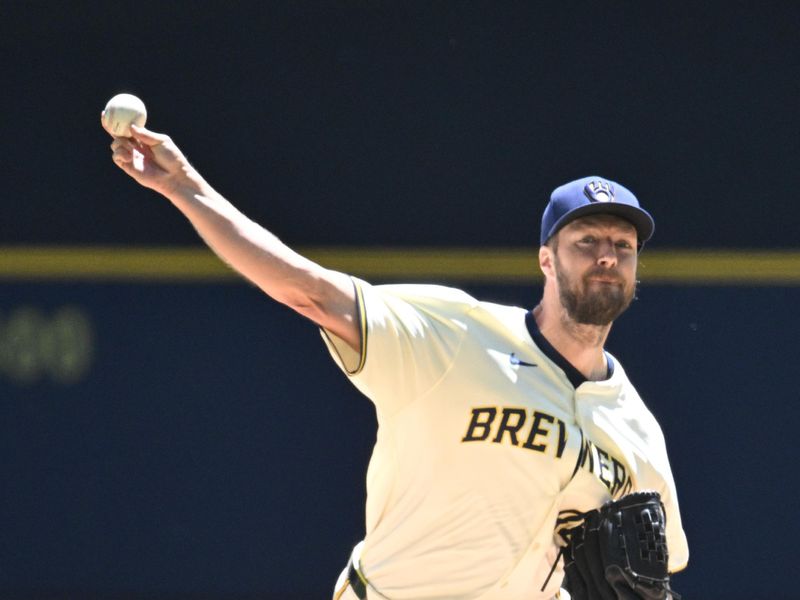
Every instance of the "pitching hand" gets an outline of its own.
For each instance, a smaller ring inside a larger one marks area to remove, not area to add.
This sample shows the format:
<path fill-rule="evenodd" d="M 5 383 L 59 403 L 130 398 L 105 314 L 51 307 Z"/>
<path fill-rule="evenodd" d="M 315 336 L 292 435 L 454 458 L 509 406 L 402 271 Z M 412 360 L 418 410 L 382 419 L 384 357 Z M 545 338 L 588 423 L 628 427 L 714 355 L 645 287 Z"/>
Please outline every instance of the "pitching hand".
<path fill-rule="evenodd" d="M 195 172 L 175 143 L 166 135 L 153 132 L 145 128 L 131 125 L 132 138 L 115 138 L 111 145 L 112 158 L 116 165 L 140 184 L 165 195 L 182 186 Z"/>

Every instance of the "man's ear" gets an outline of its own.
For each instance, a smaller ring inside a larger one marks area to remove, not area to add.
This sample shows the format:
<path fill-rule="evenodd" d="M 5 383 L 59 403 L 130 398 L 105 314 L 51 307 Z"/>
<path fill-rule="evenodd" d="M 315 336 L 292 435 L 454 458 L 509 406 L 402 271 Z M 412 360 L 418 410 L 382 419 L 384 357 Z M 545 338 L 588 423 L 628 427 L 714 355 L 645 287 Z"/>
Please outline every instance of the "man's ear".
<path fill-rule="evenodd" d="M 547 244 L 539 247 L 539 266 L 546 279 L 549 278 L 555 278 L 555 273 L 553 263 L 553 250 Z"/>

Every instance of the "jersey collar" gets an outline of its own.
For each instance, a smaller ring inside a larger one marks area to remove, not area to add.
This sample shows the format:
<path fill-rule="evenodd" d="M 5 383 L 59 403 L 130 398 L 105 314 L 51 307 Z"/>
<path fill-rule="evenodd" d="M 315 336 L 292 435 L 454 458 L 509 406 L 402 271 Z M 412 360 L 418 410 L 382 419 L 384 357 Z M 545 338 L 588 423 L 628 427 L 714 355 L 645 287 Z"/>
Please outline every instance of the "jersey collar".
<path fill-rule="evenodd" d="M 589 380 L 562 355 L 556 350 L 544 336 L 539 329 L 532 311 L 528 311 L 525 318 L 526 326 L 532 339 L 539 349 L 554 363 L 563 370 L 569 381 L 576 389 L 582 384 Z M 614 371 L 614 361 L 610 355 L 604 351 L 607 363 L 607 371 L 606 380 L 610 379 L 613 375 Z"/>

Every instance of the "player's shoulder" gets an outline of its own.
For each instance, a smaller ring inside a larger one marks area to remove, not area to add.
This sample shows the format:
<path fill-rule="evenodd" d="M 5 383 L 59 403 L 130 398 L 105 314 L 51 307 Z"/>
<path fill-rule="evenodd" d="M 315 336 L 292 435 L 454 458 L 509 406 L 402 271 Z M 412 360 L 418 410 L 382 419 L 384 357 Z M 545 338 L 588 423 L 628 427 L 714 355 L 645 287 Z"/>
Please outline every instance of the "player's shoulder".
<path fill-rule="evenodd" d="M 512 331 L 515 338 L 524 334 L 524 315 L 527 310 L 517 307 L 479 300 L 465 291 L 457 288 L 433 284 L 383 284 L 364 287 L 364 296 L 368 306 L 375 302 L 379 302 L 397 314 L 424 313 L 434 317 L 458 321 L 465 330 L 477 328 L 499 332 L 508 330 Z"/>
<path fill-rule="evenodd" d="M 651 410 L 627 375 L 621 362 L 614 356 L 607 352 L 609 356 L 614 362 L 614 372 L 611 379 L 619 386 L 619 397 L 632 415 L 639 419 L 644 419 L 655 424 L 656 420 Z"/>
<path fill-rule="evenodd" d="M 385 298 L 395 298 L 416 305 L 424 305 L 431 306 L 444 305 L 459 306 L 464 310 L 468 310 L 478 305 L 479 301 L 465 291 L 457 288 L 433 284 L 380 284 L 365 288 L 365 293 Z"/>
<path fill-rule="evenodd" d="M 503 321 L 510 319 L 517 321 L 520 316 L 530 311 L 515 305 L 508 305 L 487 301 L 480 301 L 475 306 L 472 312 L 477 316 L 482 316 L 488 319 Z"/>
<path fill-rule="evenodd" d="M 642 400 L 636 388 L 629 378 L 625 370 L 621 361 L 614 355 L 607 351 L 604 352 L 613 366 L 613 373 L 608 382 L 616 386 L 620 391 L 621 397 L 630 403 L 639 404 L 643 405 Z"/>
<path fill-rule="evenodd" d="M 466 291 L 457 288 L 434 284 L 384 284 L 372 286 L 371 293 L 387 297 L 397 298 L 414 305 L 434 307 L 438 306 L 447 307 L 469 314 L 472 318 L 488 321 L 504 321 L 508 320 L 519 321 L 519 314 L 525 314 L 526 310 L 517 306 L 507 305 L 477 299 Z"/>

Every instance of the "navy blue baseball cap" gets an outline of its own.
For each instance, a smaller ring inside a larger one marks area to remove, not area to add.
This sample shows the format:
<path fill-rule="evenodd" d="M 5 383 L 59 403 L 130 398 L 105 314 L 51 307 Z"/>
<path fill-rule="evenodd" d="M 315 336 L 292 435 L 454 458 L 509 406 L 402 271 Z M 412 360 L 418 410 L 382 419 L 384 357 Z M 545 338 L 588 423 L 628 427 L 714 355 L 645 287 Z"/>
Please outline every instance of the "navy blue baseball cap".
<path fill-rule="evenodd" d="M 554 190 L 543 214 L 540 239 L 541 246 L 545 244 L 553 235 L 574 219 L 593 214 L 609 214 L 618 216 L 633 224 L 637 232 L 639 246 L 651 238 L 655 228 L 654 221 L 650 214 L 642 208 L 633 193 L 622 185 L 602 177 L 590 176 L 567 183 Z"/>

